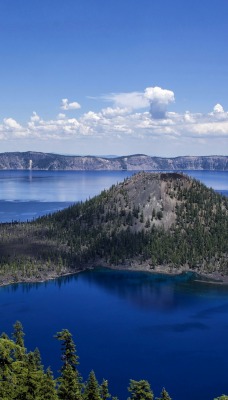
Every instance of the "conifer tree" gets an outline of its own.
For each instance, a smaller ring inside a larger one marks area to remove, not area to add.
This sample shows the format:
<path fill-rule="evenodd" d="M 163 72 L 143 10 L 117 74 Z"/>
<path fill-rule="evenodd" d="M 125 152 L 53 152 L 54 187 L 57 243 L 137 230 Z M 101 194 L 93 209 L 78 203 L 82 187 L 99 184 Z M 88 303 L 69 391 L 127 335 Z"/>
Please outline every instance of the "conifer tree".
<path fill-rule="evenodd" d="M 25 335 L 23 331 L 23 327 L 20 321 L 16 321 L 14 325 L 13 324 L 14 331 L 12 336 L 13 336 L 15 343 L 21 347 L 24 347 L 24 337 Z"/>
<path fill-rule="evenodd" d="M 58 398 L 62 400 L 82 400 L 81 390 L 81 386 L 78 377 L 77 373 L 72 367 L 70 364 L 66 364 L 63 370 L 62 370 L 60 378 L 58 379 L 59 383 L 58 392 L 57 390 L 58 396 Z"/>
<path fill-rule="evenodd" d="M 105 400 L 111 397 L 110 393 L 109 395 L 108 380 L 103 379 L 102 383 L 101 384 L 100 391 L 100 395 L 102 400 Z"/>
<path fill-rule="evenodd" d="M 145 380 L 136 381 L 131 379 L 130 382 L 130 386 L 129 384 L 128 391 L 129 391 L 131 395 L 129 399 L 132 400 L 153 400 L 154 398 L 152 390 L 151 390 L 149 382 Z"/>
<path fill-rule="evenodd" d="M 54 337 L 63 342 L 61 347 L 62 353 L 62 358 L 61 356 L 63 363 L 62 369 L 64 369 L 66 365 L 70 365 L 73 369 L 76 369 L 76 365 L 80 364 L 79 363 L 78 360 L 79 358 L 76 353 L 76 347 L 73 340 L 72 335 L 67 329 L 63 329 L 62 331 L 58 332 Z"/>
<path fill-rule="evenodd" d="M 62 341 L 62 354 L 61 358 L 63 362 L 61 370 L 61 375 L 59 379 L 58 395 L 59 399 L 66 400 L 81 400 L 82 397 L 81 392 L 81 382 L 79 373 L 76 367 L 78 364 L 78 357 L 76 353 L 76 347 L 73 340 L 71 333 L 67 329 L 63 329 L 62 331 L 57 333 L 55 336 L 58 340 Z"/>
<path fill-rule="evenodd" d="M 84 394 L 83 396 L 85 400 L 101 400 L 99 384 L 98 384 L 94 371 L 92 370 L 89 375 L 88 380 L 86 383 L 85 388 Z"/>
<path fill-rule="evenodd" d="M 48 368 L 46 372 L 46 373 L 43 374 L 43 377 L 41 382 L 41 386 L 39 391 L 39 395 L 37 399 L 38 400 L 58 400 L 58 398 L 56 388 L 56 383 L 54 379 L 53 374 L 50 368 Z"/>
<path fill-rule="evenodd" d="M 160 397 L 155 400 L 172 400 L 168 393 L 165 389 L 166 388 L 163 388 L 161 393 Z"/>
<path fill-rule="evenodd" d="M 219 397 L 214 399 L 215 400 L 228 400 L 228 396 L 227 395 L 223 395 Z"/>
<path fill-rule="evenodd" d="M 14 353 L 17 346 L 13 341 L 7 338 L 0 338 L 0 398 L 5 400 L 8 399 L 13 399 L 13 391 L 15 382 L 14 375 L 12 368 L 13 358 Z"/>
<path fill-rule="evenodd" d="M 21 361 L 24 359 L 26 350 L 25 348 L 24 341 L 24 337 L 25 335 L 23 331 L 23 327 L 20 321 L 16 321 L 14 325 L 13 326 L 14 330 L 12 335 L 16 345 L 17 345 L 16 349 L 15 350 L 15 358 Z"/>

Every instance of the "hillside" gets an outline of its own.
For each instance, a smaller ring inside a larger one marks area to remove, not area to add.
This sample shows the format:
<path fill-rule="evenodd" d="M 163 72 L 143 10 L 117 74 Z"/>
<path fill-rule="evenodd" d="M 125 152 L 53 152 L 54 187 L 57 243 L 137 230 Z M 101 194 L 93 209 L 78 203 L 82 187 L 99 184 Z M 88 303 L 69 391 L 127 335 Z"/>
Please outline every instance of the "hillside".
<path fill-rule="evenodd" d="M 184 175 L 176 173 L 147 173 L 141 172 L 103 192 L 99 195 L 83 203 L 76 204 L 62 211 L 38 219 L 29 223 L 0 224 L 0 284 L 6 284 L 10 282 L 44 280 L 64 274 L 77 272 L 82 269 L 99 265 L 121 268 L 153 270 L 164 272 L 176 273 L 189 269 L 202 274 L 218 273 L 222 275 L 228 275 L 228 199 L 216 193 L 199 182 Z"/>
<path fill-rule="evenodd" d="M 28 152 L 20 152 L 0 153 L 0 169 L 26 170 L 30 169 L 35 170 L 132 170 L 136 171 L 147 170 L 216 170 L 228 171 L 228 156 L 185 156 L 172 158 L 152 157 L 140 154 L 113 158 L 98 157 L 92 156 L 68 156 L 35 152 L 30 151 Z"/>

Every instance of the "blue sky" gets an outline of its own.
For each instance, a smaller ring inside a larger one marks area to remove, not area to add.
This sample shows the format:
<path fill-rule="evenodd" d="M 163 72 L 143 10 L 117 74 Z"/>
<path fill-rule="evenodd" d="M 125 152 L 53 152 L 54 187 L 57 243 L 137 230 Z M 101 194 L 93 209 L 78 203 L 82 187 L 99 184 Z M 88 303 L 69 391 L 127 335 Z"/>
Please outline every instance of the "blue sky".
<path fill-rule="evenodd" d="M 188 0 L 63 0 L 14 0 L 0 0 L 0 152 L 33 150 L 69 154 L 121 155 L 139 153 L 161 156 L 228 154 L 228 55 L 227 48 L 228 26 L 227 22 L 228 10 L 228 0 Z"/>

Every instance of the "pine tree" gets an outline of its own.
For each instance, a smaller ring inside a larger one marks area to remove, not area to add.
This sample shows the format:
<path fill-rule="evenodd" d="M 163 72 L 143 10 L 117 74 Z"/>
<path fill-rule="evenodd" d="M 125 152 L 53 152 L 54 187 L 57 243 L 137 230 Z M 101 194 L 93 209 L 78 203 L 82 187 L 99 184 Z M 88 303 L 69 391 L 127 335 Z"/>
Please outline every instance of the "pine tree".
<path fill-rule="evenodd" d="M 149 382 L 145 380 L 136 381 L 134 380 L 130 380 L 130 387 L 129 385 L 128 390 L 131 394 L 131 395 L 129 399 L 134 400 L 153 400 L 154 398 L 152 390 L 151 390 Z"/>
<path fill-rule="evenodd" d="M 215 400 L 228 400 L 228 396 L 227 395 L 223 395 L 219 397 L 214 399 Z"/>
<path fill-rule="evenodd" d="M 14 325 L 13 326 L 14 330 L 12 336 L 17 346 L 15 350 L 15 355 L 16 359 L 21 361 L 24 359 L 26 350 L 25 348 L 24 341 L 24 337 L 25 335 L 23 331 L 23 327 L 20 321 L 16 321 Z"/>
<path fill-rule="evenodd" d="M 83 394 L 83 396 L 85 400 L 101 400 L 99 384 L 98 384 L 94 371 L 92 370 L 89 375 L 88 380 L 85 386 L 84 396 Z"/>
<path fill-rule="evenodd" d="M 161 396 L 155 400 L 172 400 L 168 393 L 165 389 L 166 388 L 163 388 L 161 394 Z"/>
<path fill-rule="evenodd" d="M 58 400 L 58 398 L 56 388 L 56 383 L 53 377 L 53 374 L 50 368 L 48 368 L 46 372 L 46 373 L 43 374 L 43 376 L 40 389 L 39 391 L 39 395 L 37 399 L 38 400 Z"/>
<path fill-rule="evenodd" d="M 62 341 L 62 357 L 63 364 L 61 370 L 61 375 L 59 379 L 58 395 L 59 399 L 66 400 L 82 400 L 81 389 L 81 385 L 79 371 L 75 368 L 78 364 L 78 357 L 76 353 L 76 347 L 73 340 L 71 333 L 67 329 L 63 329 L 62 331 L 57 333 L 55 336 L 58 340 Z"/>
<path fill-rule="evenodd" d="M 14 398 L 13 396 L 14 386 L 16 382 L 13 371 L 12 370 L 12 364 L 14 360 L 14 353 L 17 347 L 17 345 L 11 340 L 7 338 L 0 338 L 0 399 L 4 399 L 5 400 L 9 399 Z"/>
<path fill-rule="evenodd" d="M 61 347 L 62 353 L 62 358 L 63 364 L 62 369 L 64 369 L 66 365 L 70 365 L 73 369 L 76 369 L 76 365 L 80 364 L 79 363 L 78 361 L 79 357 L 76 354 L 76 347 L 73 340 L 71 333 L 66 329 L 61 330 L 63 331 L 57 332 L 56 336 L 54 337 L 63 342 Z"/>
<path fill-rule="evenodd" d="M 16 321 L 14 325 L 13 324 L 14 331 L 12 336 L 13 336 L 15 343 L 21 347 L 24 347 L 24 337 L 25 335 L 23 331 L 23 327 L 20 321 Z"/>
<path fill-rule="evenodd" d="M 57 393 L 58 393 L 58 398 L 62 400 L 80 400 L 82 399 L 81 390 L 81 386 L 79 382 L 77 371 L 73 369 L 73 368 L 70 364 L 66 364 L 63 370 L 62 370 L 60 378 L 58 379 L 59 383 L 59 385 Z"/>
<path fill-rule="evenodd" d="M 100 395 L 102 400 L 105 400 L 109 398 L 110 397 L 112 396 L 109 394 L 108 381 L 103 379 L 100 389 Z"/>

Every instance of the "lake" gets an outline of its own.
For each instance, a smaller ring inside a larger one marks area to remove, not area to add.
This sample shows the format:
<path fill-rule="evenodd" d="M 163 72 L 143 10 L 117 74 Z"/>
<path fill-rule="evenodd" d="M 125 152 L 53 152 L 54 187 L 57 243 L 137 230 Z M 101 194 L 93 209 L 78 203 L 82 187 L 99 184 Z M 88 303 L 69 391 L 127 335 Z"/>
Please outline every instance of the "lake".
<path fill-rule="evenodd" d="M 86 271 L 76 275 L 38 284 L 19 284 L 0 288 L 0 303 L 1 331 L 12 332 L 12 325 L 17 319 L 22 322 L 26 335 L 26 346 L 32 350 L 36 346 L 40 349 L 45 366 L 51 365 L 55 372 L 60 368 L 60 344 L 52 336 L 63 328 L 69 329 L 74 336 L 80 358 L 80 370 L 85 380 L 91 368 L 95 370 L 99 382 L 103 377 L 109 380 L 111 393 L 124 400 L 128 397 L 127 388 L 130 379 L 148 379 L 157 397 L 164 385 L 174 400 L 210 400 L 223 393 L 228 393 L 228 288 L 194 281 L 194 276 L 187 274 L 176 277 L 170 277 L 154 274 L 99 269 Z M 84 200 L 130 175 L 129 171 L 119 172 L 92 172 L 0 171 L 0 217 L 3 222 L 18 219 L 25 220 L 62 208 L 75 201 Z M 210 172 L 194 171 L 193 176 L 226 195 L 228 194 L 228 172 Z"/>

